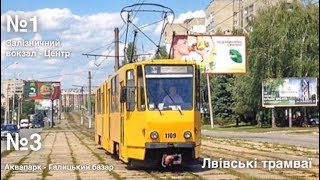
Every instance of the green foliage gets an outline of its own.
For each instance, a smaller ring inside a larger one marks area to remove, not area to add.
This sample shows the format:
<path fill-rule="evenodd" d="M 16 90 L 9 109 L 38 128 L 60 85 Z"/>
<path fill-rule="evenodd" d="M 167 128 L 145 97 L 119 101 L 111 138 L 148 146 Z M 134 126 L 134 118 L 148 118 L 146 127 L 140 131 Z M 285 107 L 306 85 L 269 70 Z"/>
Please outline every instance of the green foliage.
<path fill-rule="evenodd" d="M 128 45 L 126 53 L 127 58 L 128 62 L 126 63 L 131 62 L 135 62 L 137 59 L 137 54 L 135 46 L 134 48 L 134 43 L 132 42 L 131 41 Z"/>
<path fill-rule="evenodd" d="M 26 101 L 28 102 L 23 102 L 22 105 L 22 115 L 26 115 L 26 116 L 30 114 L 34 114 L 35 104 L 35 102 L 33 101 Z"/>
<path fill-rule="evenodd" d="M 166 47 L 165 46 L 161 46 L 159 49 L 159 53 L 157 54 L 156 54 L 155 58 L 158 59 L 165 59 L 169 58 L 169 55 L 167 51 L 166 52 Z"/>
<path fill-rule="evenodd" d="M 237 117 L 232 108 L 232 105 L 234 102 L 231 92 L 230 85 L 231 87 L 234 77 L 231 75 L 215 75 L 209 77 L 211 93 L 211 100 L 213 111 L 214 121 L 218 121 L 214 123 L 216 123 L 225 125 L 226 124 L 233 123 Z M 207 92 L 207 80 L 206 75 L 202 75 L 200 84 L 201 88 L 201 92 Z M 208 105 L 208 99 L 204 99 L 202 100 L 206 103 L 203 103 L 203 107 L 206 109 L 209 108 Z M 208 121 L 208 118 L 204 118 L 203 121 L 204 123 Z"/>
<path fill-rule="evenodd" d="M 278 5 L 261 11 L 254 19 L 251 23 L 253 31 L 248 37 L 247 47 L 248 53 L 248 74 L 236 76 L 230 89 L 231 94 L 234 100 L 232 107 L 233 111 L 239 114 L 244 114 L 250 112 L 255 112 L 261 109 L 261 85 L 262 81 L 268 78 L 297 77 L 319 77 L 319 43 L 318 39 L 319 33 L 319 20 L 318 7 L 314 5 L 303 6 L 294 1 L 291 11 L 285 2 Z"/>
<path fill-rule="evenodd" d="M 213 106 L 213 113 L 215 117 L 218 117 L 224 119 L 231 119 L 233 114 L 231 107 L 232 107 L 233 99 L 231 95 L 231 93 L 228 88 L 229 85 L 233 79 L 234 78 L 230 75 L 216 75 L 211 78 L 210 83 L 212 91 L 211 98 Z"/>
<path fill-rule="evenodd" d="M 4 123 L 5 115 L 4 117 L 5 112 L 5 108 L 3 107 L 1 107 L 1 124 Z"/>

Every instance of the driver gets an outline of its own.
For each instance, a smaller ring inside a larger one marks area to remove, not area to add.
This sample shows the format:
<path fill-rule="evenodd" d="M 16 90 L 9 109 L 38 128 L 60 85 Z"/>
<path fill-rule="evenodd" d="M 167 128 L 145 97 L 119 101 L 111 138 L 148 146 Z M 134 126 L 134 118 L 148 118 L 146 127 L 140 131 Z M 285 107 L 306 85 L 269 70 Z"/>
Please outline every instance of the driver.
<path fill-rule="evenodd" d="M 173 86 L 169 88 L 169 95 L 165 96 L 163 100 L 164 105 L 166 105 L 179 104 L 184 103 L 182 97 L 176 93 L 176 88 Z"/>

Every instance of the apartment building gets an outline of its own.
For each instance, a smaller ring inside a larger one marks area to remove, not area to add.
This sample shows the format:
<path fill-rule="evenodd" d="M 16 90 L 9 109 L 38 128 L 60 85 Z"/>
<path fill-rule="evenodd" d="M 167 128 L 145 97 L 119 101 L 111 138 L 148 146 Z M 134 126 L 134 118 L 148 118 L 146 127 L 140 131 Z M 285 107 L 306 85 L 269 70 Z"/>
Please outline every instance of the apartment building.
<path fill-rule="evenodd" d="M 24 80 L 18 79 L 8 79 L 3 81 L 3 93 L 5 97 L 12 97 L 14 93 L 15 94 L 17 95 L 21 98 L 23 96 L 24 88 Z"/>
<path fill-rule="evenodd" d="M 253 17 L 257 15 L 259 11 L 263 9 L 268 7 L 273 6 L 282 1 L 289 3 L 293 3 L 293 0 L 212 0 L 205 10 L 206 14 L 206 32 L 209 33 L 218 33 L 218 32 L 227 34 L 230 33 L 235 29 L 241 29 L 248 33 L 252 30 L 249 24 Z"/>
<path fill-rule="evenodd" d="M 240 27 L 241 23 L 240 24 L 241 18 L 239 10 L 241 9 L 240 4 L 241 6 L 241 0 L 212 0 L 205 10 L 206 18 L 206 32 L 209 33 L 219 33 L 217 32 L 225 33 L 232 32 L 233 29 L 236 28 Z"/>
<path fill-rule="evenodd" d="M 172 41 L 173 32 L 175 31 L 176 35 L 197 34 L 195 33 L 204 33 L 206 32 L 205 25 L 205 19 L 204 17 L 202 18 L 193 18 L 187 19 L 182 23 L 173 23 L 172 25 L 168 24 L 165 30 L 164 35 L 164 40 L 165 44 L 169 44 L 170 45 Z"/>
<path fill-rule="evenodd" d="M 84 89 L 83 94 L 80 89 L 72 88 L 70 89 L 62 89 L 61 92 L 61 102 L 62 108 L 69 108 L 73 110 L 81 110 L 82 107 L 87 108 L 89 93 L 90 92 L 85 90 Z M 92 101 L 94 97 L 94 92 L 93 89 L 91 93 L 92 95 Z"/>

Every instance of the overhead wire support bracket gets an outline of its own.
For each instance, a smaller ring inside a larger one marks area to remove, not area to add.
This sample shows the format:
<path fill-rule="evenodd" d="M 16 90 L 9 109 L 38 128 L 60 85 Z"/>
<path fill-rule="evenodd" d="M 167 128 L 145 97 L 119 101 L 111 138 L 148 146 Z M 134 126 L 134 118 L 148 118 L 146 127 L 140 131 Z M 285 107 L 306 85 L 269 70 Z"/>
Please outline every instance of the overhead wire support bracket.
<path fill-rule="evenodd" d="M 121 10 L 120 15 L 122 19 L 127 25 L 126 35 L 125 42 L 125 46 L 124 51 L 126 55 L 126 50 L 127 36 L 129 28 L 129 24 L 133 24 L 132 25 L 136 30 L 134 31 L 138 31 L 142 33 L 150 42 L 156 46 L 157 50 L 156 49 L 156 54 L 158 54 L 160 50 L 161 38 L 164 32 L 166 26 L 169 22 L 167 20 L 168 15 L 172 15 L 172 24 L 175 17 L 174 11 L 172 9 L 162 5 L 153 3 L 135 3 L 137 4 L 130 5 L 125 7 Z M 135 24 L 133 19 L 130 19 L 130 14 L 134 13 L 132 12 L 139 13 L 137 12 L 144 13 L 162 13 L 163 15 L 160 19 L 162 20 L 158 21 L 157 21 L 145 26 L 139 27 Z M 157 43 L 150 38 L 142 29 L 143 28 L 147 26 L 161 22 L 162 21 L 163 21 L 161 31 L 159 42 Z M 125 19 L 124 13 L 127 13 L 127 17 Z M 135 8 L 139 6 L 138 10 Z"/>

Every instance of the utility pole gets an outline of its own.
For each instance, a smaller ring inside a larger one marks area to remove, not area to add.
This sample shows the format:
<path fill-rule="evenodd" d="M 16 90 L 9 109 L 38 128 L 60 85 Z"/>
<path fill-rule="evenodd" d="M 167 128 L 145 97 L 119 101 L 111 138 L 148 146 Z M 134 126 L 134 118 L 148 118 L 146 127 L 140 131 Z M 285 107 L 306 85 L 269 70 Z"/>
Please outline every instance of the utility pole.
<path fill-rule="evenodd" d="M 83 110 L 84 106 L 83 95 L 83 87 L 82 85 L 80 92 L 81 90 L 81 101 L 80 105 L 81 113 L 81 122 L 80 122 L 82 126 L 83 124 L 83 117 L 84 115 Z"/>
<path fill-rule="evenodd" d="M 235 19 L 235 2 L 234 1 L 236 0 L 233 0 L 233 15 L 232 28 L 232 35 L 234 33 L 235 27 L 234 21 Z"/>
<path fill-rule="evenodd" d="M 6 102 L 5 115 L 5 124 L 8 124 L 8 119 L 10 111 L 10 104 L 9 106 L 10 102 L 9 96 L 8 92 L 9 88 L 9 83 L 7 83 L 6 93 L 6 97 L 4 98 L 6 98 Z"/>
<path fill-rule="evenodd" d="M 12 119 L 11 120 L 12 124 L 14 124 L 15 114 L 15 83 L 14 86 L 13 96 L 12 100 L 13 98 L 12 109 Z"/>
<path fill-rule="evenodd" d="M 88 101 L 89 105 L 88 103 L 89 116 L 89 129 L 91 128 L 92 120 L 92 115 L 91 100 L 91 71 L 88 72 L 89 86 L 89 98 L 88 96 L 89 102 Z"/>
<path fill-rule="evenodd" d="M 60 123 L 62 108 L 62 95 L 60 91 L 59 98 L 59 104 L 58 117 L 58 123 Z"/>
<path fill-rule="evenodd" d="M 213 117 L 212 106 L 211 95 L 210 80 L 208 72 L 206 75 L 207 79 L 208 96 L 208 100 L 209 108 L 210 116 L 211 128 L 213 128 Z"/>
<path fill-rule="evenodd" d="M 53 128 L 53 124 L 54 120 L 53 122 L 54 112 L 54 101 L 55 100 L 51 99 L 51 128 Z"/>
<path fill-rule="evenodd" d="M 115 67 L 114 71 L 116 72 L 119 68 L 119 29 L 117 28 L 116 27 L 114 31 L 115 33 Z"/>
<path fill-rule="evenodd" d="M 71 85 L 75 87 L 80 87 L 81 97 L 81 107 L 82 105 L 81 112 L 81 122 L 79 123 L 83 124 L 84 114 L 84 110 L 86 105 L 85 104 L 84 92 L 84 88 L 89 88 L 89 87 L 89 86 L 78 85 Z M 90 87 L 97 87 L 99 86 L 93 86 L 91 85 Z M 89 102 L 88 104 L 88 108 L 87 108 L 89 112 Z M 88 102 L 88 97 L 86 98 L 87 100 Z"/>
<path fill-rule="evenodd" d="M 18 98 L 18 108 L 17 112 L 18 110 L 17 115 L 17 124 L 20 124 L 20 120 L 21 108 L 21 98 Z"/>

